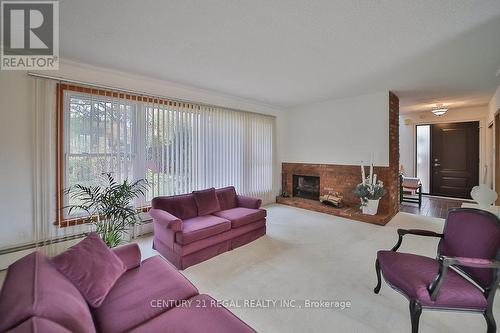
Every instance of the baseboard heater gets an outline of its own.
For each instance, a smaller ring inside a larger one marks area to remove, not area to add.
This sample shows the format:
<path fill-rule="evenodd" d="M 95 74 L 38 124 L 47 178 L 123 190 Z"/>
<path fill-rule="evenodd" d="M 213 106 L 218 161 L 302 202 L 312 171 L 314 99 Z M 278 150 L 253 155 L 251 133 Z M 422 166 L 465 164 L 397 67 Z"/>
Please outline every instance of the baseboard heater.
<path fill-rule="evenodd" d="M 20 251 L 27 250 L 39 247 L 43 247 L 49 245 L 55 244 L 67 241 L 85 237 L 88 233 L 81 233 L 77 234 L 61 237 L 54 238 L 45 240 L 28 243 L 21 245 L 0 249 L 0 255 L 8 254 Z"/>
<path fill-rule="evenodd" d="M 32 242 L 0 249 L 0 256 L 3 255 L 26 250 L 33 249 L 38 247 L 42 247 L 59 243 L 76 239 L 85 237 L 89 233 L 85 232 L 81 233 L 48 239 L 41 241 L 34 241 Z M 136 231 L 131 233 L 133 238 L 152 233 L 152 219 L 143 219 L 142 221 L 136 224 Z M 145 230 L 143 228 L 148 226 L 150 227 Z"/>

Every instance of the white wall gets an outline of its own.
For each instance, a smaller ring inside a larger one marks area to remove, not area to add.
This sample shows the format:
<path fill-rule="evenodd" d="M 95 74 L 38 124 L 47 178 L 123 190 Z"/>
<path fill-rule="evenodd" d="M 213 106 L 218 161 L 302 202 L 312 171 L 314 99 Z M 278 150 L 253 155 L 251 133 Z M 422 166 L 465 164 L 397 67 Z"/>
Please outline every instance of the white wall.
<path fill-rule="evenodd" d="M 490 123 L 494 120 L 494 116 L 499 109 L 500 111 L 500 87 L 499 85 L 495 93 L 492 97 L 488 105 L 488 123 Z"/>
<path fill-rule="evenodd" d="M 324 101 L 294 108 L 287 110 L 287 137 L 283 158 L 285 162 L 357 165 L 362 161 L 369 162 L 372 154 L 374 155 L 374 163 L 379 166 L 389 166 L 389 92 L 383 92 L 377 93 L 342 99 Z"/>
<path fill-rule="evenodd" d="M 12 244 L 22 243 L 31 240 L 33 236 L 33 221 L 32 217 L 33 207 L 33 148 L 32 93 L 33 83 L 20 71 L 0 71 L 0 212 L 0 247 Z"/>
<path fill-rule="evenodd" d="M 404 115 L 399 115 L 399 133 L 400 155 L 400 166 L 402 166 L 406 175 L 410 176 L 414 175 L 415 171 L 414 165 L 415 157 L 415 124 L 405 125 L 405 119 L 409 119 Z"/>
<path fill-rule="evenodd" d="M 420 112 L 414 112 L 400 115 L 400 126 L 399 130 L 400 136 L 400 163 L 408 176 L 414 176 L 415 174 L 416 125 L 423 124 L 444 123 L 455 122 L 480 121 L 480 178 L 483 174 L 482 169 L 486 162 L 486 140 L 488 109 L 486 105 L 481 107 L 451 109 L 444 115 L 440 117 L 434 116 L 430 111 Z M 409 122 L 406 126 L 405 121 Z"/>
<path fill-rule="evenodd" d="M 500 177 L 500 175 L 495 175 L 495 168 L 494 155 L 495 149 L 500 149 L 500 142 L 494 142 L 494 134 L 495 128 L 494 124 L 487 129 L 485 150 L 486 152 L 486 160 L 488 164 L 491 171 L 488 176 L 488 183 L 494 188 L 496 187 L 494 181 L 494 177 Z M 488 114 L 487 125 L 494 123 L 494 119 L 495 115 L 500 109 L 500 85 L 491 99 L 488 105 Z M 500 189 L 495 189 L 499 193 L 500 193 Z"/>
<path fill-rule="evenodd" d="M 0 71 L 0 209 L 2 213 L 0 219 L 0 249 L 33 241 L 33 195 L 34 191 L 33 178 L 33 142 L 34 88 L 33 79 L 28 77 L 24 71 Z M 276 183 L 280 184 L 281 173 L 280 169 L 282 147 L 285 137 L 284 116 L 280 109 L 260 103 L 205 90 L 173 83 L 67 61 L 62 61 L 59 71 L 50 72 L 44 71 L 40 73 L 60 77 L 144 92 L 151 94 L 227 107 L 237 109 L 272 115 L 276 116 L 277 132 L 277 160 Z"/>

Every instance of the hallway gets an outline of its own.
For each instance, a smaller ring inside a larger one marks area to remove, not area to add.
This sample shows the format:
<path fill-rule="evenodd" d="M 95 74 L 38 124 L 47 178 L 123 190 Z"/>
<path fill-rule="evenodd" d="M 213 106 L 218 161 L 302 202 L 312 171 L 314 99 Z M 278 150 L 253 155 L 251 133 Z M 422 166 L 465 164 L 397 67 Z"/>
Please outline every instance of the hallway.
<path fill-rule="evenodd" d="M 404 202 L 400 204 L 400 211 L 423 216 L 436 217 L 445 219 L 449 209 L 461 207 L 462 203 L 469 201 L 457 199 L 453 199 L 437 197 L 422 195 L 422 205 L 419 209 L 417 204 L 409 203 Z"/>

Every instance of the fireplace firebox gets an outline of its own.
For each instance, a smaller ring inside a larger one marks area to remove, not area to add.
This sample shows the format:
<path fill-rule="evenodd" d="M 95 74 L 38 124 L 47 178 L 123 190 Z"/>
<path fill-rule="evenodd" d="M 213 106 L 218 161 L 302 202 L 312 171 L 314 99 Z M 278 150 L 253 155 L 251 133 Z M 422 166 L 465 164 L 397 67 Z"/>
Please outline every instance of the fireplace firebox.
<path fill-rule="evenodd" d="M 316 176 L 297 175 L 293 175 L 293 197 L 299 197 L 307 199 L 315 200 L 319 200 L 320 188 L 320 177 Z"/>

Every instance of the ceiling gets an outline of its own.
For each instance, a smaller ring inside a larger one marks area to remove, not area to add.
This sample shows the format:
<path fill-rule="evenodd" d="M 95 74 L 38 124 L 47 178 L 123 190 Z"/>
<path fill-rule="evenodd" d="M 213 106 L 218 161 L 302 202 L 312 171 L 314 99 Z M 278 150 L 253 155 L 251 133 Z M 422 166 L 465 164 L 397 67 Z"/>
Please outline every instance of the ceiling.
<path fill-rule="evenodd" d="M 254 0 L 238 1 L 230 0 L 134 1 L 112 0 L 62 0 L 60 4 L 60 53 L 63 58 L 171 81 L 242 97 L 280 107 L 290 107 L 328 99 L 360 95 L 391 89 L 401 97 L 402 112 L 421 111 L 433 103 L 444 103 L 452 107 L 458 102 L 462 106 L 485 105 L 500 82 L 500 77 L 495 75 L 500 67 L 500 0 L 473 1 L 469 0 L 315 0 Z"/>

